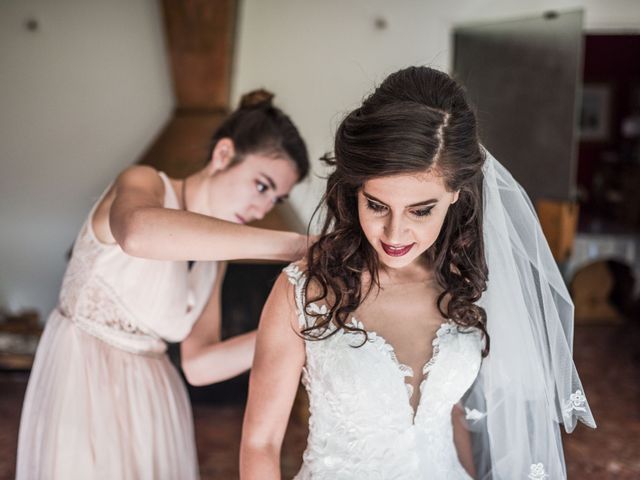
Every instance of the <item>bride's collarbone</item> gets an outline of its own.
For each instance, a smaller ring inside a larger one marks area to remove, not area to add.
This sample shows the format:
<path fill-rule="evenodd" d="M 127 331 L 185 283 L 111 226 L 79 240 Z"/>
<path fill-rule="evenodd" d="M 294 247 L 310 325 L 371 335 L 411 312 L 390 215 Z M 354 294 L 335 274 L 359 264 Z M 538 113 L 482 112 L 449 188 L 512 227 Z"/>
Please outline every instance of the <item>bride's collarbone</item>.
<path fill-rule="evenodd" d="M 354 316 L 363 326 L 365 330 L 374 332 L 383 337 L 395 348 L 402 350 L 409 349 L 407 354 L 411 356 L 430 350 L 431 341 L 435 336 L 442 323 L 447 320 L 439 313 L 434 300 L 422 298 L 420 299 L 409 299 L 403 303 L 379 301 L 364 304 L 356 311 Z"/>
<path fill-rule="evenodd" d="M 393 288 L 377 289 L 369 294 L 356 311 L 356 316 L 364 322 L 390 324 L 392 328 L 397 328 L 401 324 L 412 327 L 429 329 L 429 324 L 437 329 L 444 319 L 439 310 L 437 304 L 440 291 L 424 284 L 410 283 L 399 288 L 395 286 Z"/>

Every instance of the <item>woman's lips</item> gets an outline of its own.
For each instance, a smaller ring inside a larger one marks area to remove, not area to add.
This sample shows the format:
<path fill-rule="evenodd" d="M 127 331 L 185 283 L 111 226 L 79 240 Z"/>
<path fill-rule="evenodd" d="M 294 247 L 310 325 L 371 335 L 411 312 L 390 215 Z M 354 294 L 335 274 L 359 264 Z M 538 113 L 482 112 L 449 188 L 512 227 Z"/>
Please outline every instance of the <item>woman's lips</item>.
<path fill-rule="evenodd" d="M 243 217 L 239 216 L 241 215 L 236 214 L 236 217 L 239 222 L 239 223 L 243 224 L 247 223 L 246 222 Z"/>
<path fill-rule="evenodd" d="M 399 257 L 404 255 L 410 251 L 415 244 L 415 243 L 410 244 L 406 245 L 395 246 L 387 244 L 381 241 L 381 244 L 383 249 L 387 255 L 395 257 Z"/>

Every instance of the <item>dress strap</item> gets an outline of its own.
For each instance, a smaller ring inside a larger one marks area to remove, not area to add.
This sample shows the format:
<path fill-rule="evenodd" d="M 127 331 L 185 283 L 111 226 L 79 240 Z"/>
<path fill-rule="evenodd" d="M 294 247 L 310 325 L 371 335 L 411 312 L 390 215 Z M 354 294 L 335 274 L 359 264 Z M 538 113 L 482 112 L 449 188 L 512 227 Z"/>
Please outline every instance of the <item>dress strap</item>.
<path fill-rule="evenodd" d="M 164 206 L 167 208 L 181 209 L 180 202 L 177 195 L 175 191 L 167 174 L 162 171 L 158 171 L 158 174 L 163 182 L 165 187 L 165 197 Z"/>
<path fill-rule="evenodd" d="M 294 293 L 300 328 L 305 328 L 309 325 L 305 313 L 305 288 L 306 276 L 295 263 L 291 263 L 282 271 L 286 274 L 289 281 L 294 287 Z"/>

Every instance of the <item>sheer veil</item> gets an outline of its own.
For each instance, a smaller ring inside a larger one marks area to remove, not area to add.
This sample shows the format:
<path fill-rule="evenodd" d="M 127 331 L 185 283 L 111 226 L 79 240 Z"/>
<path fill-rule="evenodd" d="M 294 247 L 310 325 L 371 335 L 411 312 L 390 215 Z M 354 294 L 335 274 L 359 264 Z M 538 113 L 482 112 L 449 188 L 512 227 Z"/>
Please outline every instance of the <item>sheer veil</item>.
<path fill-rule="evenodd" d="M 567 432 L 573 431 L 578 420 L 593 428 L 595 423 L 572 359 L 573 329 L 573 303 L 544 237 L 534 209 L 526 193 L 511 175 L 487 150 L 483 170 L 483 225 L 484 245 L 489 275 L 488 288 L 478 303 L 486 309 L 488 332 L 491 338 L 491 349 L 474 384 L 463 399 L 468 426 L 472 433 L 478 479 L 509 480 L 516 478 L 528 478 L 534 480 L 567 478 L 559 425 L 563 424 Z"/>

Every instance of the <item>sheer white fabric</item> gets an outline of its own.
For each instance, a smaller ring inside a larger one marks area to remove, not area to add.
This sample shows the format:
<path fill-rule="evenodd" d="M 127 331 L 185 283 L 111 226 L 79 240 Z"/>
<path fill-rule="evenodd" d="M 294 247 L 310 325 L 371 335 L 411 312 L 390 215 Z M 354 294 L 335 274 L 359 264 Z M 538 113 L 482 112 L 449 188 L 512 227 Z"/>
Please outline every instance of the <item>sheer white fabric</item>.
<path fill-rule="evenodd" d="M 185 263 L 148 260 L 128 256 L 118 246 L 99 243 L 91 228 L 93 208 L 77 238 L 63 282 L 58 306 L 50 316 L 39 344 L 23 407 L 18 444 L 17 479 L 197 479 L 198 473 L 191 408 L 183 382 L 166 355 L 166 341 L 180 341 L 188 334 L 206 302 L 216 274 L 216 263 L 198 262 L 190 273 Z M 166 176 L 161 174 L 166 189 L 165 207 L 178 208 L 178 201 Z"/>
<path fill-rule="evenodd" d="M 566 471 L 559 426 L 562 422 L 567 432 L 573 431 L 578 420 L 595 429 L 595 423 L 572 359 L 573 329 L 573 303 L 550 251 L 529 198 L 512 176 L 490 153 L 486 152 L 483 189 L 484 202 L 483 223 L 484 246 L 489 273 L 488 288 L 479 302 L 487 311 L 487 326 L 491 339 L 491 352 L 483 362 L 477 381 L 466 396 L 465 407 L 470 428 L 473 432 L 476 465 L 479 479 L 510 480 L 514 478 L 545 479 L 565 479 Z"/>
<path fill-rule="evenodd" d="M 480 368 L 482 343 L 478 330 L 462 331 L 451 322 L 443 322 L 433 342 L 433 356 L 423 368 L 424 379 L 420 387 L 420 400 L 415 415 L 409 399 L 412 393 L 404 378 L 413 374 L 410 368 L 399 363 L 390 344 L 374 332 L 369 332 L 369 339 L 361 348 L 354 348 L 362 343 L 363 334 L 340 331 L 323 341 L 306 341 L 306 362 L 303 372 L 303 381 L 310 399 L 310 418 L 308 444 L 303 457 L 303 466 L 296 479 L 352 480 L 357 479 L 441 479 L 466 480 L 470 478 L 459 462 L 453 440 L 451 416 L 452 409 L 473 382 Z M 295 287 L 300 326 L 312 325 L 313 317 L 304 314 L 304 274 L 293 264 L 284 270 Z M 313 304 L 309 308 L 321 311 L 323 307 Z M 363 325 L 353 318 L 358 327 Z"/>

